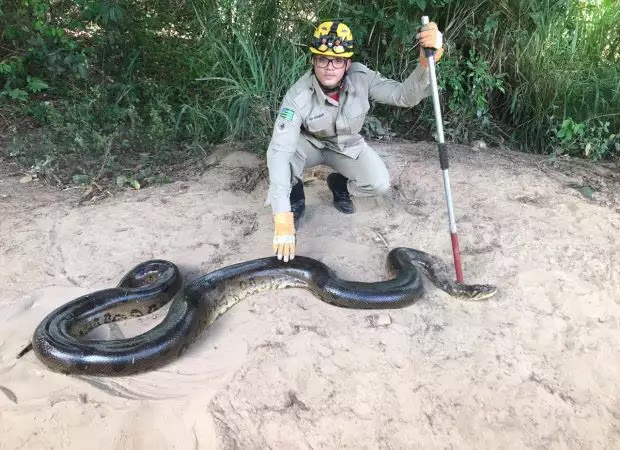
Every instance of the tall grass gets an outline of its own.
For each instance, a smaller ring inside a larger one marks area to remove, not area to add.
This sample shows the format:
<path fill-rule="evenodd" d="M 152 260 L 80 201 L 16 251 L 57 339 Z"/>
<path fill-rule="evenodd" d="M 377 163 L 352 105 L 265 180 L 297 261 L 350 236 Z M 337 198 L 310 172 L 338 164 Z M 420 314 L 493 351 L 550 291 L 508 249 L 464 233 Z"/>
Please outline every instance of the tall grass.
<path fill-rule="evenodd" d="M 280 103 L 286 91 L 308 67 L 308 56 L 289 41 L 279 41 L 265 48 L 259 48 L 256 42 L 243 35 L 239 30 L 233 30 L 234 41 L 226 43 L 215 41 L 212 46 L 205 49 L 209 58 L 215 62 L 210 68 L 210 75 L 198 78 L 198 81 L 206 83 L 211 96 L 208 114 L 220 116 L 226 121 L 228 138 L 241 140 L 246 139 L 263 138 L 270 133 Z"/>
<path fill-rule="evenodd" d="M 620 125 L 620 2 L 606 2 L 596 5 L 585 2 L 571 2 L 569 8 L 554 11 L 551 7 L 536 17 L 535 26 L 527 33 L 517 28 L 505 33 L 500 45 L 505 51 L 502 56 L 505 65 L 503 69 L 509 74 L 508 87 L 503 103 L 497 104 L 497 109 L 502 111 L 500 119 L 514 126 L 516 138 L 524 148 L 550 150 L 549 132 L 566 119 L 585 124 L 609 121 L 618 130 Z"/>
<path fill-rule="evenodd" d="M 196 19 L 201 30 L 192 71 L 196 87 L 206 96 L 190 105 L 186 104 L 182 112 L 187 118 L 190 128 L 217 139 L 258 141 L 266 144 L 265 140 L 270 136 L 278 108 L 286 91 L 309 67 L 309 57 L 299 38 L 302 32 L 288 21 L 304 24 L 295 14 L 295 10 L 278 9 L 278 1 L 240 3 L 233 0 L 226 0 L 219 3 L 215 15 L 213 9 L 206 9 L 194 1 Z M 286 34 L 279 30 L 293 28 L 296 32 Z"/>

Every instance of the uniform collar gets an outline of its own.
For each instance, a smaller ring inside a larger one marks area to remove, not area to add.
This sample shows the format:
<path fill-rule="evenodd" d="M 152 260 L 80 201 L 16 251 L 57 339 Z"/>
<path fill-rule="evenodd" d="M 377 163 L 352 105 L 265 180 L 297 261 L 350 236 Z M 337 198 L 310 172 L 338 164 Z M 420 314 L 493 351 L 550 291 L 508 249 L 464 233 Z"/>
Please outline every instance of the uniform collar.
<path fill-rule="evenodd" d="M 344 89 L 348 94 L 354 94 L 355 92 L 355 88 L 353 84 L 349 75 L 348 74 L 345 78 Z"/>
<path fill-rule="evenodd" d="M 314 73 L 311 73 L 312 81 L 312 86 L 318 98 L 322 105 L 325 101 L 329 101 L 327 95 L 323 91 Z M 347 92 L 349 94 L 354 94 L 355 90 L 354 86 L 349 76 L 345 76 L 343 89 L 341 87 L 341 91 Z"/>
<path fill-rule="evenodd" d="M 327 101 L 327 97 L 319 84 L 315 74 L 311 72 L 312 81 L 312 85 L 317 96 L 320 101 L 320 104 L 324 104 L 325 101 Z"/>

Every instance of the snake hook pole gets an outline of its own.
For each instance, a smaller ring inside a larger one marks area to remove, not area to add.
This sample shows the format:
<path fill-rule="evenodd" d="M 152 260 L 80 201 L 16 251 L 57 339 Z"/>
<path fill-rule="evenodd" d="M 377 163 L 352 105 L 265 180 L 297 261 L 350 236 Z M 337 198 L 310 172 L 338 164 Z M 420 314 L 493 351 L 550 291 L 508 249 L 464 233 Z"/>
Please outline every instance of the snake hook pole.
<path fill-rule="evenodd" d="M 448 211 L 451 238 L 457 281 L 463 284 L 463 275 L 462 271 L 457 230 L 450 184 L 449 171 L 449 161 L 448 150 L 444 140 L 443 126 L 442 121 L 435 66 L 435 49 L 431 48 L 424 48 L 425 54 L 428 61 L 433 102 L 438 138 L 438 145 L 440 165 L 443 175 L 444 188 Z M 421 22 L 423 26 L 429 24 L 429 16 L 423 16 Z"/>

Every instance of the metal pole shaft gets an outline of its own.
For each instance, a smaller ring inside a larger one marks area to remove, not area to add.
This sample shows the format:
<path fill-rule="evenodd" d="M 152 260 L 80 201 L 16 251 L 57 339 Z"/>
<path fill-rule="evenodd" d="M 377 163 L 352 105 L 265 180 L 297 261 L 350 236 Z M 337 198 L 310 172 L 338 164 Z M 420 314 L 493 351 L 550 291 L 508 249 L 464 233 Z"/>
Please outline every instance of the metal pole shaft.
<path fill-rule="evenodd" d="M 440 164 L 443 176 L 444 189 L 447 205 L 452 246 L 457 282 L 462 283 L 463 279 L 456 222 L 451 191 L 449 173 L 449 160 L 447 148 L 445 144 L 440 102 L 436 74 L 434 49 L 425 49 L 425 55 L 427 58 L 430 76 L 430 80 L 438 138 L 439 144 L 438 144 L 440 160 Z M 425 25 L 429 23 L 428 15 L 422 18 L 422 24 Z"/>

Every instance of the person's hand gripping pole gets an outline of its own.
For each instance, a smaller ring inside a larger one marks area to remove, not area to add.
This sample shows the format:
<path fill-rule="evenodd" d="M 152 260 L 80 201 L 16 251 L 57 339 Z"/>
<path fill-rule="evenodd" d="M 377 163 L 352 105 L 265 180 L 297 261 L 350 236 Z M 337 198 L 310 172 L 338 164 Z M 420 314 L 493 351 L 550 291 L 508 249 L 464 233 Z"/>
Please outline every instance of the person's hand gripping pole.
<path fill-rule="evenodd" d="M 423 16 L 427 19 L 423 18 L 422 22 L 423 24 L 416 36 L 420 45 L 420 64 L 425 68 L 429 68 L 428 57 L 432 54 L 434 57 L 434 63 L 438 62 L 441 58 L 443 54 L 443 36 L 435 22 L 429 22 L 427 16 Z"/>

